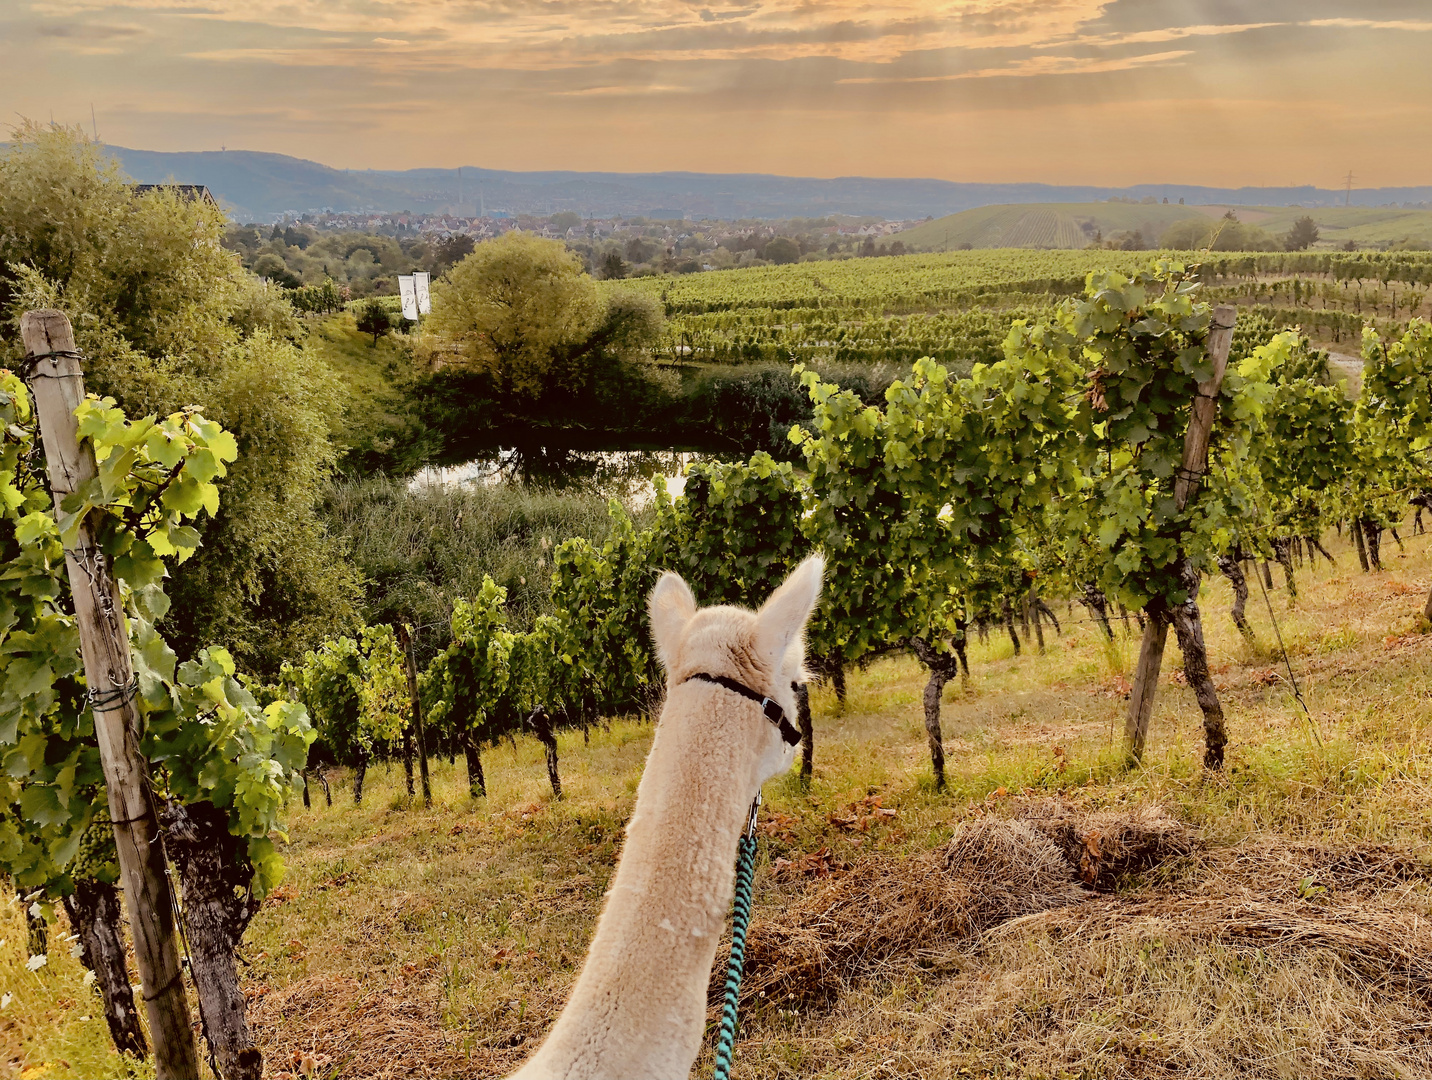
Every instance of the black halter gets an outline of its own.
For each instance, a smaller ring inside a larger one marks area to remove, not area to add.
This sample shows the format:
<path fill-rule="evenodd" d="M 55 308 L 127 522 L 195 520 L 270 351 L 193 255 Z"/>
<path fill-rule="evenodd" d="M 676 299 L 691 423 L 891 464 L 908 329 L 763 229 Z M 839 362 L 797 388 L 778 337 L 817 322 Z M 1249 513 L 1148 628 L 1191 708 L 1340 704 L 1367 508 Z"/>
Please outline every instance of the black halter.
<path fill-rule="evenodd" d="M 700 680 L 715 684 L 760 704 L 764 717 L 777 727 L 784 742 L 793 747 L 799 745 L 802 736 L 790 722 L 779 703 L 731 678 L 702 672 L 689 676 L 687 681 Z M 793 683 L 793 689 L 798 685 Z"/>

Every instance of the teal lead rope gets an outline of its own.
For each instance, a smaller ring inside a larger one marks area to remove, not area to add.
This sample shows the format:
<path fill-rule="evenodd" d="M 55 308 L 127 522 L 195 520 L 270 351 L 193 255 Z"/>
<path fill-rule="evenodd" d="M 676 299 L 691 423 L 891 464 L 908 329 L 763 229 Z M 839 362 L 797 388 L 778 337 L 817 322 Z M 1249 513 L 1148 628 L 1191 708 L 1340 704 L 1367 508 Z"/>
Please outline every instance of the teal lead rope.
<path fill-rule="evenodd" d="M 748 827 L 739 842 L 737 859 L 732 938 L 721 1025 L 716 1050 L 713 1080 L 729 1080 L 732 1055 L 737 1023 L 740 984 L 742 980 L 745 942 L 750 916 L 756 844 L 755 825 L 762 797 L 758 794 L 752 806 Z"/>

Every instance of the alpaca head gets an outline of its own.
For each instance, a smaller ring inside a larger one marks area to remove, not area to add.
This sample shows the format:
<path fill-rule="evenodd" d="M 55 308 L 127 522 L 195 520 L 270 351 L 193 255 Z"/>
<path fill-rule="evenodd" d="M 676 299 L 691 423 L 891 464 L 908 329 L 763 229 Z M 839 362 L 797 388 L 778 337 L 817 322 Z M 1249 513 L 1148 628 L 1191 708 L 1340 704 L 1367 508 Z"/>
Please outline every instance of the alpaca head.
<path fill-rule="evenodd" d="M 793 683 L 805 680 L 803 631 L 820 593 L 823 558 L 815 554 L 801 563 L 757 612 L 726 605 L 698 609 L 692 590 L 677 573 L 665 572 L 652 591 L 649 602 L 650 625 L 657 652 L 672 687 L 699 673 L 731 678 L 779 703 L 793 721 L 796 715 Z M 789 769 L 796 749 L 786 744 L 775 727 L 762 718 L 758 732 L 761 782 Z"/>

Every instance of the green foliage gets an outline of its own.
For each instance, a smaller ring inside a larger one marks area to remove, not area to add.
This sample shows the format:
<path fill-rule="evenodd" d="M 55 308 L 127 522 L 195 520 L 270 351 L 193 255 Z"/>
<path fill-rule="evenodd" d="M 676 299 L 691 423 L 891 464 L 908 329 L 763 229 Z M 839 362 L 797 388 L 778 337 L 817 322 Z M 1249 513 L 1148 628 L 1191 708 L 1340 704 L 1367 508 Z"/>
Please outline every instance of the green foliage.
<path fill-rule="evenodd" d="M 376 742 L 392 744 L 399 740 L 411 721 L 411 703 L 406 678 L 406 660 L 391 624 L 363 627 L 360 648 L 359 695 L 362 708 L 362 724 Z"/>
<path fill-rule="evenodd" d="M 777 265 L 784 265 L 796 262 L 800 257 L 800 248 L 794 241 L 787 237 L 781 236 L 773 239 L 765 245 L 762 251 L 762 257 Z"/>
<path fill-rule="evenodd" d="M 1296 220 L 1284 240 L 1284 247 L 1289 251 L 1304 251 L 1319 240 L 1319 228 L 1311 216 L 1303 215 Z"/>
<path fill-rule="evenodd" d="M 1257 226 L 1244 224 L 1235 217 L 1226 216 L 1219 220 L 1193 218 L 1177 222 L 1159 236 L 1159 247 L 1176 251 L 1192 251 L 1209 250 L 1221 252 L 1279 251 L 1283 246 L 1280 241 Z"/>
<path fill-rule="evenodd" d="M 429 715 L 435 727 L 446 727 L 466 740 L 478 741 L 502 733 L 501 719 L 510 719 L 512 709 L 503 710 L 510 681 L 514 636 L 506 627 L 505 610 L 506 590 L 486 577 L 473 600 L 460 600 L 455 604 L 452 619 L 452 644 L 440 655 L 429 670 L 428 679 L 436 689 L 440 702 Z"/>
<path fill-rule="evenodd" d="M 251 225 L 228 225 L 221 241 L 251 273 L 271 280 L 275 289 L 283 289 L 299 310 L 309 312 L 333 311 L 348 300 L 395 292 L 397 275 L 419 268 L 439 275 L 467 252 L 453 254 L 462 246 L 423 238 L 404 238 L 352 231 L 321 232 L 303 225 L 291 225 L 276 231 Z M 452 237 L 454 241 L 467 241 L 467 251 L 472 250 L 470 237 Z"/>
<path fill-rule="evenodd" d="M 1357 404 L 1354 427 L 1359 468 L 1352 470 L 1344 499 L 1348 515 L 1386 525 L 1398 519 L 1405 504 L 1407 489 L 1424 490 L 1432 486 L 1432 389 L 1432 325 L 1415 319 L 1403 336 L 1389 342 L 1370 327 L 1364 330 L 1363 355 L 1365 364 L 1362 393 Z"/>
<path fill-rule="evenodd" d="M 588 339 L 602 319 L 602 305 L 595 283 L 583 272 L 580 262 L 559 243 L 515 231 L 483 243 L 433 287 L 434 311 L 428 327 L 442 345 L 453 350 L 462 362 L 491 376 L 502 394 L 539 397 L 563 373 L 564 361 Z"/>
<path fill-rule="evenodd" d="M 261 709 L 252 694 L 237 680 L 234 661 L 226 649 L 209 647 L 175 669 L 175 656 L 151 625 L 136 617 L 135 648 L 146 726 L 142 749 L 151 762 L 167 796 L 188 804 L 205 801 L 228 810 L 230 833 L 246 839 L 248 857 L 253 869 L 252 890 L 260 900 L 281 880 L 283 865 L 271 836 L 286 838 L 280 816 L 290 796 L 300 787 L 310 745 L 317 736 L 302 705 L 278 700 Z"/>
<path fill-rule="evenodd" d="M 1207 570 L 1218 551 L 1226 550 L 1228 530 L 1248 504 L 1238 466 L 1246 458 L 1254 425 L 1271 391 L 1267 377 L 1291 349 L 1292 338 L 1280 338 L 1229 369 L 1222 383 L 1222 406 L 1210 451 L 1210 464 L 1187 508 L 1177 509 L 1173 493 L 1191 408 L 1199 383 L 1211 377 L 1212 366 L 1203 346 L 1212 313 L 1198 298 L 1199 285 L 1177 264 L 1163 264 L 1130 276 L 1114 273 L 1092 275 L 1085 299 L 1062 306 L 1054 324 L 1014 348 L 1030 358 L 1040 354 L 1076 365 L 1086 385 L 1071 416 L 1087 475 L 1078 499 L 1067 500 L 1064 517 L 1067 536 L 1089 535 L 1102 553 L 1100 587 L 1130 606 L 1179 603 L 1187 595 L 1178 570 L 1184 556 L 1199 570 Z"/>
<path fill-rule="evenodd" d="M 768 453 L 758 452 L 746 463 L 694 463 L 688 470 L 682 495 L 670 503 L 663 503 L 656 528 L 670 534 L 666 548 L 677 555 L 665 568 L 680 572 L 702 604 L 725 603 L 757 608 L 812 549 L 804 527 L 805 492 L 790 463 L 776 462 Z"/>
<path fill-rule="evenodd" d="M 226 512 L 195 524 L 204 546 L 174 572 L 169 588 L 176 601 L 166 632 L 186 656 L 215 636 L 225 639 L 242 667 L 273 673 L 281 661 L 350 619 L 356 582 L 312 516 L 335 459 L 330 437 L 344 396 L 323 363 L 294 343 L 299 332 L 287 301 L 260 286 L 221 245 L 226 222 L 220 208 L 163 189 L 137 194 L 99 147 L 76 130 L 20 125 L 0 167 L 0 356 L 19 357 L 18 316 L 28 308 L 57 307 L 69 314 L 85 364 L 86 385 L 131 416 L 168 416 L 197 401 L 204 404 L 204 415 L 232 432 L 242 455 L 219 485 Z"/>
<path fill-rule="evenodd" d="M 307 653 L 299 670 L 285 669 L 284 676 L 296 684 L 299 693 L 328 749 L 341 764 L 354 765 L 366 759 L 372 747 L 371 728 L 363 723 L 362 677 L 362 656 L 356 641 L 349 637 L 339 637 L 324 642 L 318 649 Z"/>
<path fill-rule="evenodd" d="M 296 310 L 318 314 L 326 314 L 342 310 L 350 298 L 350 291 L 346 286 L 340 287 L 330 278 L 325 278 L 321 284 L 304 285 L 291 291 L 289 295 L 289 301 Z M 370 333 L 374 331 L 360 327 L 365 332 Z M 389 329 L 389 325 L 385 324 L 384 329 Z"/>
<path fill-rule="evenodd" d="M 1306 372 L 1306 342 L 1300 342 L 1264 410 L 1262 428 L 1255 446 L 1257 474 L 1264 497 L 1259 500 L 1267 511 L 1258 524 L 1272 527 L 1275 535 L 1319 536 L 1342 488 L 1360 467 L 1354 420 L 1354 406 L 1340 387 L 1326 385 L 1312 378 L 1287 376 Z M 1246 545 L 1260 550 L 1263 545 Z"/>
<path fill-rule="evenodd" d="M 380 300 L 372 299 L 363 304 L 357 312 L 356 327 L 359 332 L 372 335 L 374 348 L 376 347 L 379 337 L 389 332 L 393 327 L 393 317 Z"/>
<path fill-rule="evenodd" d="M 583 538 L 572 538 L 558 547 L 554 555 L 553 599 L 560 625 L 559 647 L 563 662 L 578 665 L 573 677 L 585 696 L 593 696 L 593 707 L 612 715 L 648 708 L 658 671 L 644 615 L 646 598 L 660 568 L 671 560 L 664 531 L 639 530 L 620 502 L 610 501 L 611 530 L 599 548 Z M 665 486 L 658 488 L 658 520 L 664 515 Z"/>
<path fill-rule="evenodd" d="M 314 735 L 302 706 L 279 700 L 262 709 L 238 681 L 230 652 L 212 646 L 182 665 L 155 625 L 170 612 L 162 587 L 166 557 L 181 561 L 199 544 L 194 519 L 219 512 L 217 483 L 237 454 L 235 439 L 196 409 L 129 422 L 111 399 L 86 398 L 77 411 L 80 438 L 88 442 L 99 465 L 97 475 L 67 498 L 51 518 L 28 391 L 8 370 L 0 376 L 0 419 L 5 427 L 0 469 L 0 537 L 5 569 L 0 575 L 0 778 L 0 870 L 55 897 L 70 891 L 76 873 L 108 873 L 108 845 L 90 834 L 104 819 L 103 777 L 66 578 L 64 549 L 86 523 L 111 563 L 125 600 L 143 729 L 141 743 L 158 797 L 212 804 L 227 812 L 231 833 L 246 838 L 255 894 L 262 896 L 277 882 L 282 867 L 269 835 L 281 832 L 280 813 L 298 778 Z"/>
<path fill-rule="evenodd" d="M 818 655 L 839 654 L 848 662 L 887 642 L 906 592 L 906 568 L 894 551 L 894 562 L 887 554 L 903 516 L 903 504 L 894 473 L 885 457 L 886 416 L 851 392 L 821 381 L 813 372 L 802 371 L 801 375 L 815 408 L 811 432 L 794 428 L 789 436 L 804 452 L 811 491 L 812 511 L 806 526 L 809 537 L 826 558 L 826 580 L 839 583 L 835 588 L 823 589 L 809 643 Z"/>
<path fill-rule="evenodd" d="M 1363 394 L 1370 420 L 1390 434 L 1394 433 L 1414 446 L 1425 446 L 1432 437 L 1432 324 L 1416 319 L 1398 341 L 1386 342 L 1376 331 L 1370 330 L 1364 334 L 1363 353 L 1365 364 Z"/>
<path fill-rule="evenodd" d="M 362 615 L 369 624 L 409 621 L 414 624 L 420 664 L 446 647 L 455 598 L 476 596 L 486 575 L 506 589 L 508 619 L 515 630 L 529 630 L 540 615 L 553 613 L 552 590 L 553 550 L 565 540 L 582 536 L 600 545 L 609 527 L 606 498 L 586 490 L 558 491 L 511 482 L 499 484 L 408 484 L 402 480 L 378 479 L 337 483 L 331 488 L 322 513 L 329 530 L 346 543 L 350 558 L 365 578 Z"/>

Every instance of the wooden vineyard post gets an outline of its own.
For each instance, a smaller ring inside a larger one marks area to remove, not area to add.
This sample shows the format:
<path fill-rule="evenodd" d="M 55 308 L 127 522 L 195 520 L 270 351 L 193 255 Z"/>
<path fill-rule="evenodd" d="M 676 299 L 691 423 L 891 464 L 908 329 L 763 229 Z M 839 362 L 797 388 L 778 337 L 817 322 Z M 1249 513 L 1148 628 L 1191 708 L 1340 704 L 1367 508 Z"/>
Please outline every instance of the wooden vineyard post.
<path fill-rule="evenodd" d="M 406 670 L 419 763 L 422 793 L 425 807 L 431 807 L 432 799 L 425 736 L 425 729 L 417 680 L 417 672 L 413 639 L 409 628 L 406 623 L 399 622 L 396 629 L 399 642 L 404 649 Z"/>
<path fill-rule="evenodd" d="M 1202 632 L 1196 603 L 1197 573 L 1190 574 L 1186 556 L 1179 554 L 1179 576 L 1192 591 L 1188 602 L 1171 610 L 1159 599 L 1149 604 L 1126 722 L 1126 746 L 1132 763 L 1142 759 L 1169 627 L 1175 623 L 1188 668 L 1187 648 L 1202 649 Z M 1176 509 L 1183 511 L 1206 473 L 1208 449 L 1219 395 L 1226 370 L 1238 310 L 1234 305 L 1220 305 L 1214 310 L 1205 348 L 1214 365 L 1211 377 L 1197 385 L 1179 469 L 1175 476 L 1174 493 Z M 1221 765 L 1223 738 L 1221 709 L 1214 720 L 1205 706 L 1205 721 L 1210 750 L 1217 743 L 1216 761 Z M 1203 681 L 1207 681 L 1206 658 L 1200 656 L 1193 666 L 1203 670 Z M 1201 707 L 1209 688 L 1196 687 Z"/>
<path fill-rule="evenodd" d="M 140 754 L 141 718 L 135 701 L 134 678 L 118 582 L 86 521 L 65 557 L 104 775 L 126 905 L 159 1080 L 194 1080 L 200 1070 L 186 1001 L 176 939 L 175 910 L 145 758 Z M 57 511 L 65 498 L 97 475 L 92 448 L 79 445 L 75 411 L 84 399 L 83 376 L 69 319 L 57 310 L 25 312 L 20 329 L 31 367 L 28 377 L 46 457 L 49 481 Z"/>
<path fill-rule="evenodd" d="M 1136 764 L 1142 759 L 1167 637 L 1169 623 L 1157 612 L 1150 609 L 1144 627 L 1126 722 L 1126 743 L 1130 760 Z"/>

